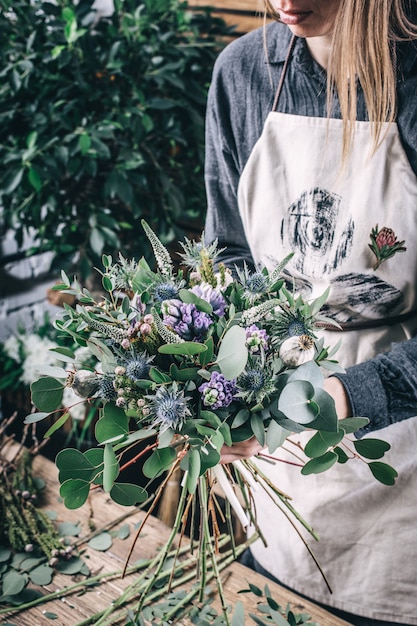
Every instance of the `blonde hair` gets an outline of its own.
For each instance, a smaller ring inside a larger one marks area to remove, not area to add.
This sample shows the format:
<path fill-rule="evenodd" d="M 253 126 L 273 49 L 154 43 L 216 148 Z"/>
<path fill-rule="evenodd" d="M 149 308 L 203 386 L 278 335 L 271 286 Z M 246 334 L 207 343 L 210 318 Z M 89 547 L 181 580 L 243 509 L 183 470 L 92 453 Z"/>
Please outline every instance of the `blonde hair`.
<path fill-rule="evenodd" d="M 371 128 L 373 148 L 373 153 L 383 138 L 383 124 L 394 122 L 396 115 L 396 64 L 394 43 L 398 41 L 417 39 L 417 24 L 412 21 L 411 15 L 413 11 L 416 18 L 415 0 L 341 0 L 333 31 L 328 71 L 328 110 L 330 115 L 334 92 L 338 95 L 343 123 L 343 160 L 347 158 L 354 132 L 354 123 L 357 118 L 357 91 L 359 83 L 363 91 Z M 264 0 L 265 9 L 273 19 L 279 20 L 279 16 L 274 10 L 270 0 Z"/>

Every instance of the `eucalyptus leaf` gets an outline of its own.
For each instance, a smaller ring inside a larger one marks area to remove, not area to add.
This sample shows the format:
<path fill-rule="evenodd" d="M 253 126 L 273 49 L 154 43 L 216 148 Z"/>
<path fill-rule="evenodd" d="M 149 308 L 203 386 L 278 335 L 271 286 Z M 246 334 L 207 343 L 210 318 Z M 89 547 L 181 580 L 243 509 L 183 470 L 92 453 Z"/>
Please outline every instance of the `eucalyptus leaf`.
<path fill-rule="evenodd" d="M 130 535 L 130 528 L 129 524 L 124 524 L 118 529 L 117 534 L 117 538 L 123 540 L 127 539 Z"/>
<path fill-rule="evenodd" d="M 338 459 L 338 455 L 333 451 L 329 450 L 324 454 L 316 458 L 312 459 L 305 464 L 301 471 L 302 475 L 317 474 L 326 471 L 332 467 L 336 463 Z"/>
<path fill-rule="evenodd" d="M 22 574 L 11 570 L 4 575 L 2 582 L 2 592 L 4 596 L 13 596 L 19 594 L 24 588 L 28 582 L 28 578 L 26 574 Z"/>
<path fill-rule="evenodd" d="M 110 492 L 110 496 L 113 501 L 123 506 L 132 506 L 136 504 L 144 502 L 148 497 L 147 491 L 143 488 L 141 486 L 129 483 L 122 483 L 116 482 L 113 486 Z"/>
<path fill-rule="evenodd" d="M 56 464 L 59 470 L 59 480 L 62 483 L 71 478 L 80 479 L 85 482 L 90 482 L 97 473 L 97 468 L 90 459 L 88 454 L 84 454 L 76 448 L 68 448 L 58 452 L 56 459 Z"/>
<path fill-rule="evenodd" d="M 158 350 L 161 354 L 169 354 L 176 355 L 191 356 L 199 354 L 206 351 L 207 347 L 203 344 L 195 342 L 184 342 L 179 343 L 165 344 L 159 347 Z"/>
<path fill-rule="evenodd" d="M 91 548 L 97 551 L 106 551 L 111 547 L 113 542 L 111 534 L 107 532 L 103 532 L 97 535 L 96 535 L 89 540 L 87 545 Z"/>
<path fill-rule="evenodd" d="M 231 380 L 237 378 L 243 371 L 246 365 L 248 357 L 248 350 L 246 344 L 246 330 L 240 326 L 234 325 L 226 332 L 220 345 L 216 361 L 220 368 L 221 372 L 227 380 Z"/>
<path fill-rule="evenodd" d="M 382 462 L 377 461 L 373 461 L 367 464 L 372 473 L 375 478 L 380 482 L 385 485 L 390 486 L 395 484 L 395 480 L 398 476 L 397 472 L 394 468 L 387 464 Z"/>
<path fill-rule="evenodd" d="M 53 568 L 46 564 L 42 564 L 34 569 L 29 573 L 29 577 L 32 583 L 38 585 L 42 586 L 47 585 L 51 583 L 53 578 L 54 572 Z"/>
<path fill-rule="evenodd" d="M 187 289 L 179 289 L 179 295 L 180 299 L 185 303 L 189 304 L 193 304 L 201 311 L 206 313 L 210 315 L 212 313 L 213 309 L 210 303 L 203 299 L 199 297 L 191 291 Z"/>
<path fill-rule="evenodd" d="M 196 489 L 198 480 L 200 474 L 201 466 L 200 454 L 198 450 L 194 448 L 191 448 L 186 455 L 186 459 L 188 463 L 187 482 L 187 486 L 189 493 L 194 494 Z"/>
<path fill-rule="evenodd" d="M 83 569 L 85 565 L 84 561 L 79 557 L 73 557 L 69 560 L 60 560 L 56 566 L 56 570 L 63 574 L 70 575 L 74 575 L 80 573 Z"/>
<path fill-rule="evenodd" d="M 268 448 L 269 453 L 271 454 L 283 444 L 285 439 L 292 433 L 280 425 L 274 420 L 271 420 L 268 426 L 266 433 L 266 444 Z"/>
<path fill-rule="evenodd" d="M 391 447 L 389 443 L 385 441 L 379 439 L 371 438 L 366 438 L 354 441 L 353 444 L 357 453 L 366 458 L 371 459 L 381 459 L 384 455 Z"/>
<path fill-rule="evenodd" d="M 60 407 L 62 402 L 64 388 L 64 384 L 55 378 L 43 377 L 31 384 L 32 402 L 40 411 L 52 412 Z"/>
<path fill-rule="evenodd" d="M 312 405 L 312 400 L 316 391 L 309 381 L 294 381 L 287 384 L 284 388 L 278 400 L 278 409 L 288 418 L 300 424 L 308 424 L 314 420 L 317 416 L 317 412 L 316 405 Z"/>
<path fill-rule="evenodd" d="M 105 444 L 104 451 L 103 462 L 104 460 L 103 479 L 103 488 L 106 493 L 110 492 L 117 477 L 119 473 L 119 464 L 115 453 L 113 447 L 109 444 Z"/>
<path fill-rule="evenodd" d="M 69 479 L 62 483 L 60 490 L 60 494 L 64 501 L 65 506 L 69 509 L 76 509 L 81 507 L 86 501 L 88 497 L 90 489 L 90 483 L 80 479 Z"/>
<path fill-rule="evenodd" d="M 176 457 L 176 451 L 172 448 L 157 448 L 145 462 L 143 466 L 143 474 L 149 478 L 155 478 L 165 471 L 169 469 Z"/>
<path fill-rule="evenodd" d="M 251 417 L 250 422 L 251 428 L 255 437 L 261 446 L 264 447 L 265 445 L 265 428 L 264 423 L 259 413 L 254 413 Z"/>
<path fill-rule="evenodd" d="M 365 417 L 352 417 L 350 418 L 346 418 L 340 421 L 340 425 L 347 434 L 353 433 L 362 428 L 363 428 L 369 424 L 369 419 Z"/>

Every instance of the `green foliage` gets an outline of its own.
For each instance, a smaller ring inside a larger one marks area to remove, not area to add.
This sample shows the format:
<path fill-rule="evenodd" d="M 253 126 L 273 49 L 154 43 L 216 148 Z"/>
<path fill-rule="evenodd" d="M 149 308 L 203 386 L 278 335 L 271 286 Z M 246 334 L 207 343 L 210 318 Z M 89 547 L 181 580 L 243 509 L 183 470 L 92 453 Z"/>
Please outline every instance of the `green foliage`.
<path fill-rule="evenodd" d="M 227 31 L 225 23 L 206 12 L 187 12 L 187 3 L 179 0 L 119 0 L 111 17 L 96 19 L 92 0 L 48 2 L 19 0 L 13 4 L 0 0 L 2 15 L 0 26 L 0 56 L 2 60 L 0 96 L 0 159 L 3 165 L 0 180 L 0 206 L 6 226 L 14 231 L 17 242 L 21 245 L 26 229 L 33 227 L 40 238 L 31 252 L 51 250 L 55 253 L 55 267 L 61 267 L 80 253 L 79 272 L 86 277 L 103 252 L 122 249 L 129 255 L 147 254 L 149 245 L 139 225 L 142 216 L 155 225 L 164 242 L 177 240 L 181 221 L 201 220 L 206 209 L 202 170 L 206 95 L 214 60 L 219 51 L 219 40 Z"/>

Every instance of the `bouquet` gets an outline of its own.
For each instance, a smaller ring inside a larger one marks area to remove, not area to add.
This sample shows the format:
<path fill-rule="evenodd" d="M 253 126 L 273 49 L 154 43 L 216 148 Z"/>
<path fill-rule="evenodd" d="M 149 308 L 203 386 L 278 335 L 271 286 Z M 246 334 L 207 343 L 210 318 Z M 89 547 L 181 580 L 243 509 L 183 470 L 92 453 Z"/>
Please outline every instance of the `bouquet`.
<path fill-rule="evenodd" d="M 169 253 L 145 221 L 143 227 L 155 253 L 156 270 L 143 259 L 137 261 L 103 255 L 101 277 L 105 297 L 96 298 L 62 273 L 62 282 L 54 288 L 77 295 L 77 308 L 67 307 L 55 327 L 89 351 L 96 364 L 89 368 L 43 367 L 40 378 L 31 385 L 33 403 L 38 409 L 25 419 L 31 424 L 54 414 L 54 430 L 63 426 L 72 407 L 61 408 L 64 391 L 70 386 L 81 402 L 92 402 L 100 408 L 95 430 L 97 446 L 84 452 L 64 448 L 56 457 L 63 500 L 68 508 L 82 507 L 91 489 L 101 487 L 114 501 L 127 506 L 148 500 L 152 480 L 161 480 L 148 510 L 150 515 L 176 469 L 183 473 L 174 529 L 165 549 L 157 556 L 149 583 L 139 599 L 138 611 L 161 573 L 175 537 L 184 535 L 187 522 L 199 511 L 198 569 L 200 589 L 203 594 L 208 569 L 212 570 L 223 600 L 221 582 L 217 567 L 219 540 L 218 517 L 223 515 L 217 503 L 218 487 L 224 494 L 227 524 L 233 511 L 245 529 L 250 525 L 262 541 L 262 530 L 257 525 L 253 496 L 254 487 L 266 489 L 287 518 L 297 520 L 314 536 L 314 532 L 293 507 L 290 498 L 273 485 L 257 460 L 251 459 L 221 464 L 221 448 L 255 437 L 271 456 L 290 434 L 308 429 L 313 434 L 304 450 L 309 460 L 300 468 L 303 474 L 322 472 L 361 454 L 361 440 L 349 440 L 350 435 L 369 421 L 365 418 L 349 418 L 339 423 L 332 398 L 325 392 L 323 370 L 341 370 L 334 357 L 337 346 L 330 350 L 318 335 L 318 326 L 335 323 L 320 313 L 329 293 L 309 302 L 291 292 L 281 275 L 290 257 L 286 257 L 273 271 L 236 268 L 234 275 L 216 259 L 220 252 L 216 243 L 183 241 L 180 270 L 176 270 Z M 368 464 L 376 479 L 392 485 L 396 475 L 393 469 L 378 460 L 390 446 L 376 439 L 362 447 L 362 456 L 372 459 Z M 123 469 L 131 463 L 124 456 L 141 443 L 135 462 L 149 452 L 142 469 L 150 484 L 145 486 L 123 482 Z M 66 363 L 75 356 L 65 346 L 54 349 L 55 357 Z M 354 453 L 346 454 L 346 441 Z M 223 601 L 226 624 L 228 610 Z"/>

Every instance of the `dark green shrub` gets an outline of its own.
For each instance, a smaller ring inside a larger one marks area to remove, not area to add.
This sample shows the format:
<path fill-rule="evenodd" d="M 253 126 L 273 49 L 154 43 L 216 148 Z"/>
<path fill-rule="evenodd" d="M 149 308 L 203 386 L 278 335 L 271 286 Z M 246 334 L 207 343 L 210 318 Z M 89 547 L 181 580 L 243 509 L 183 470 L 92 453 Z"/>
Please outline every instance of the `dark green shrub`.
<path fill-rule="evenodd" d="M 116 0 L 114 14 L 109 18 L 96 20 L 91 0 L 82 0 L 78 3 L 62 0 L 55 4 L 38 0 L 0 0 L 0 56 L 2 60 L 0 75 L 0 206 L 4 228 L 14 229 L 17 242 L 21 243 L 26 230 L 32 226 L 38 234 L 39 244 L 29 252 L 54 250 L 54 267 L 64 267 L 79 252 L 78 270 L 85 278 L 104 250 L 108 254 L 120 250 L 126 255 L 148 255 L 145 240 L 139 221 L 144 216 L 167 244 L 181 236 L 181 225 L 194 220 L 201 224 L 205 209 L 203 175 L 204 111 L 213 62 L 219 51 L 219 42 L 227 31 L 223 22 L 211 16 L 209 11 L 194 13 L 188 10 L 187 3 L 176 0 Z"/>

